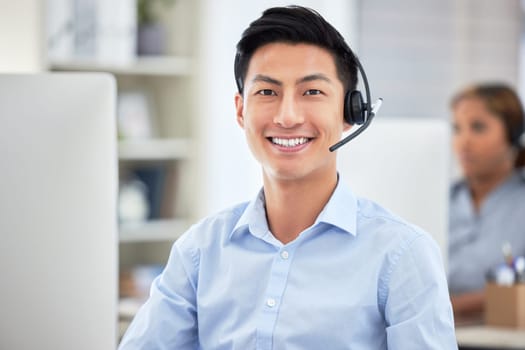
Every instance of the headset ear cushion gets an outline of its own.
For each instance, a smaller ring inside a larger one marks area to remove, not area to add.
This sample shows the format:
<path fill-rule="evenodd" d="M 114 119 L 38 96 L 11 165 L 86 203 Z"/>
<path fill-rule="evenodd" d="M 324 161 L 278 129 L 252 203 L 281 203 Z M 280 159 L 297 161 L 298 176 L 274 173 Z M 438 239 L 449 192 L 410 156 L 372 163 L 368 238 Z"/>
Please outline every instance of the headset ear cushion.
<path fill-rule="evenodd" d="M 511 130 L 511 141 L 512 145 L 518 147 L 518 148 L 522 148 L 524 147 L 522 144 L 522 137 L 525 138 L 525 130 L 521 129 Z"/>
<path fill-rule="evenodd" d="M 355 124 L 360 125 L 366 122 L 366 118 L 365 114 L 366 110 L 362 95 L 357 89 L 348 93 L 345 104 L 348 104 L 349 118 L 347 118 L 351 120 L 350 124 Z"/>

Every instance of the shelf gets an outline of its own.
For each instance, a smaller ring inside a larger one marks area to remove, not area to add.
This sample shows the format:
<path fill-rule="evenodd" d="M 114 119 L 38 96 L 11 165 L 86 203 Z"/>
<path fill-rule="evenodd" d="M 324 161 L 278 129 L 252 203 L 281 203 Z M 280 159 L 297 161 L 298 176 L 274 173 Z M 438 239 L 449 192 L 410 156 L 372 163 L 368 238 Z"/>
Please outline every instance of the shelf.
<path fill-rule="evenodd" d="M 144 302 L 146 300 L 142 300 L 133 298 L 120 298 L 118 304 L 118 311 L 119 319 L 124 320 L 131 320 L 136 314 Z"/>
<path fill-rule="evenodd" d="M 129 223 L 121 224 L 119 230 L 119 242 L 150 242 L 173 241 L 179 238 L 184 231 L 188 228 L 188 226 L 185 220 L 177 219 L 173 219 L 169 220 L 157 220 L 135 223 Z"/>
<path fill-rule="evenodd" d="M 117 74 L 142 75 L 165 76 L 180 76 L 189 75 L 191 71 L 191 61 L 188 57 L 174 56 L 140 56 L 130 63 L 123 64 L 105 63 L 94 60 L 78 59 L 70 61 L 58 61 L 50 62 L 50 69 L 56 71 L 90 71 L 107 72 Z"/>
<path fill-rule="evenodd" d="M 146 300 L 140 300 L 132 298 L 120 298 L 118 304 L 118 331 L 119 341 L 121 340 L 134 317 L 141 307 Z"/>
<path fill-rule="evenodd" d="M 118 147 L 119 157 L 120 160 L 161 160 L 182 159 L 189 158 L 190 142 L 188 139 L 145 139 L 143 140 L 127 140 L 119 141 Z"/>

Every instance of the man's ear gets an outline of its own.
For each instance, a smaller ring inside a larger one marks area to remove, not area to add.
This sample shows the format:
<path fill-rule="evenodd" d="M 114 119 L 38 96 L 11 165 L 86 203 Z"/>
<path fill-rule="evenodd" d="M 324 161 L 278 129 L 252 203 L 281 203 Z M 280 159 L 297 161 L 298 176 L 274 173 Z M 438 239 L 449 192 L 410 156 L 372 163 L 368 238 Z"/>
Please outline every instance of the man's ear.
<path fill-rule="evenodd" d="M 243 106 L 244 104 L 242 95 L 236 92 L 235 97 L 236 117 L 238 125 L 242 128 L 244 128 Z"/>

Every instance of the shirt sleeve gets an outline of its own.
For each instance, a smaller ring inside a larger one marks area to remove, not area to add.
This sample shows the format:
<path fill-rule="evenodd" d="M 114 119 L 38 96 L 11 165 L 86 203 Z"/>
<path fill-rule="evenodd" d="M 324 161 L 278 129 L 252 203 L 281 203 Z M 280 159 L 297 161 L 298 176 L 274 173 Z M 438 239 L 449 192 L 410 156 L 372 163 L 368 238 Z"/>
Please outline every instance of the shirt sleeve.
<path fill-rule="evenodd" d="M 431 237 L 425 234 L 421 234 L 414 239 L 402 245 L 398 251 L 390 257 L 391 263 L 390 270 L 385 281 L 387 293 L 385 303 L 385 318 L 387 325 L 387 335 L 388 349 L 401 349 L 405 350 L 414 349 L 457 349 L 452 309 L 444 270 L 440 252 L 438 247 Z"/>
<path fill-rule="evenodd" d="M 152 284 L 149 298 L 136 315 L 126 332 L 119 346 L 119 350 L 150 349 L 181 349 L 198 349 L 197 313 L 196 308 L 196 294 L 195 275 L 197 270 L 196 263 L 189 251 L 182 253 L 177 241 L 172 248 L 168 262 L 163 272 L 156 278 Z M 182 236 L 179 240 L 183 240 Z"/>

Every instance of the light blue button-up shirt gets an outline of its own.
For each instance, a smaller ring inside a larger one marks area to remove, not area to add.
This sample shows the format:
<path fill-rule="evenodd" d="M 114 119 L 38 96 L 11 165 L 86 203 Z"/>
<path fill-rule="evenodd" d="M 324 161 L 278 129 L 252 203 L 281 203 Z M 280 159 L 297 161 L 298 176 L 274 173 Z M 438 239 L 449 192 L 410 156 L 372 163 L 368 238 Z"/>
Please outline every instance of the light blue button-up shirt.
<path fill-rule="evenodd" d="M 429 235 L 406 223 L 370 201 L 356 198 L 340 180 L 335 191 L 314 224 L 303 232 L 293 241 L 285 245 L 276 239 L 269 230 L 266 218 L 263 192 L 254 200 L 208 218 L 190 228 L 174 245 L 164 271 L 153 283 L 150 297 L 134 319 L 121 343 L 120 349 L 210 349 L 267 350 L 350 349 L 354 350 L 395 349 L 457 349 L 446 279 L 438 247 Z"/>

